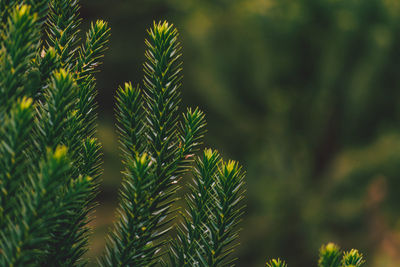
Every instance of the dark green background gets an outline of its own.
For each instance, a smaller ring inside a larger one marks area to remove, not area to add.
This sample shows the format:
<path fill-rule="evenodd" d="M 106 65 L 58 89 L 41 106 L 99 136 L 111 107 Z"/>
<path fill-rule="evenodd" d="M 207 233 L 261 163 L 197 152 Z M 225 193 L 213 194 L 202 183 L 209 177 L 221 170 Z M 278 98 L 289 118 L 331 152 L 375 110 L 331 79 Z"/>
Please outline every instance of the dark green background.
<path fill-rule="evenodd" d="M 113 113 L 115 89 L 127 80 L 141 84 L 145 31 L 155 21 L 166 19 L 178 28 L 183 49 L 184 71 L 183 88 L 183 106 L 198 106 L 207 113 L 208 129 L 205 145 L 217 149 L 227 158 L 238 159 L 247 171 L 247 212 L 242 226 L 241 245 L 237 250 L 238 266 L 263 266 L 268 258 L 279 257 L 286 259 L 290 266 L 316 266 L 319 248 L 322 243 L 333 241 L 348 249 L 356 247 L 366 254 L 367 266 L 400 266 L 400 127 L 400 0 L 391 0 L 141 0 L 84 0 L 82 4 L 81 14 L 84 20 L 83 28 L 88 29 L 88 22 L 100 18 L 109 22 L 112 29 L 112 38 L 98 77 L 100 124 L 99 135 L 104 147 L 104 181 L 95 226 L 94 244 L 89 254 L 91 258 L 102 252 L 104 235 L 113 217 L 121 176 Z"/>

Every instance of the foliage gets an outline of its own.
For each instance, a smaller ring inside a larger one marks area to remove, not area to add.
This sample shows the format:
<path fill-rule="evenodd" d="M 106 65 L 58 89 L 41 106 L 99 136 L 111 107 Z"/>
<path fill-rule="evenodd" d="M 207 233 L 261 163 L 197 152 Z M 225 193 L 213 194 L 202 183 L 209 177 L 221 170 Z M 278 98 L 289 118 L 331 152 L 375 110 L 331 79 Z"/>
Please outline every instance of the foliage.
<path fill-rule="evenodd" d="M 87 249 L 90 215 L 93 209 L 101 172 L 101 146 L 94 137 L 96 129 L 96 96 L 94 72 L 102 57 L 108 42 L 109 30 L 107 23 L 100 21 L 92 24 L 86 36 L 86 41 L 80 44 L 79 35 L 79 5 L 77 1 L 63 0 L 50 0 L 44 12 L 42 4 L 32 5 L 28 2 L 11 2 L 3 8 L 2 21 L 7 22 L 2 30 L 0 76 L 0 89 L 2 94 L 0 112 L 2 124 L 0 149 L 1 155 L 0 266 L 85 266 L 88 262 L 82 258 Z M 101 266 L 147 266 L 160 262 L 161 249 L 167 242 L 163 237 L 171 228 L 170 222 L 173 218 L 175 196 L 181 175 L 190 170 L 195 151 L 199 149 L 205 130 L 205 115 L 198 109 L 189 109 L 179 117 L 181 70 L 180 51 L 177 29 L 165 22 L 156 24 L 149 31 L 146 53 L 144 91 L 128 83 L 117 91 L 117 116 L 123 160 L 125 166 L 118 220 L 110 236 L 107 251 L 101 261 Z M 231 245 L 237 238 L 238 234 L 236 227 L 242 214 L 243 182 L 243 172 L 236 162 L 223 163 L 218 161 L 219 175 L 213 176 L 213 191 L 206 202 L 217 201 L 211 212 L 210 219 L 198 226 L 200 230 L 209 229 L 208 236 L 197 246 L 198 254 L 218 265 L 225 261 L 232 250 Z"/>
<path fill-rule="evenodd" d="M 318 263 L 318 267 L 361 267 L 364 263 L 363 255 L 359 253 L 357 249 L 353 249 L 347 252 L 341 252 L 339 247 L 333 243 L 329 243 L 322 246 L 320 250 L 319 260 Z M 277 260 L 274 259 L 267 262 L 266 267 L 287 267 L 287 264 L 279 259 Z"/>
<path fill-rule="evenodd" d="M 82 257 L 88 249 L 89 226 L 101 175 L 101 146 L 96 137 L 96 84 L 94 75 L 106 49 L 110 33 L 107 23 L 100 21 L 92 24 L 82 44 L 79 38 L 79 3 L 75 0 L 51 0 L 47 1 L 15 1 L 1 2 L 0 93 L 4 96 L 0 101 L 0 205 L 0 266 L 85 266 L 89 263 Z M 178 33 L 174 26 L 165 22 L 158 22 L 149 29 L 145 55 L 143 88 L 126 83 L 117 90 L 116 103 L 117 123 L 124 167 L 117 221 L 109 235 L 106 251 L 98 263 L 102 266 L 151 266 L 156 265 L 189 266 L 233 266 L 236 260 L 233 254 L 240 231 L 238 227 L 244 212 L 243 200 L 245 191 L 244 172 L 236 161 L 224 161 L 216 150 L 206 149 L 200 157 L 193 154 L 201 147 L 205 129 L 205 114 L 197 108 L 191 109 L 180 115 L 182 66 Z M 321 248 L 319 266 L 362 266 L 362 256 L 356 249 L 345 253 L 341 261 L 339 249 L 335 245 L 329 244 Z M 176 198 L 182 176 L 191 173 L 192 178 L 186 198 L 186 208 L 181 212 L 182 222 L 176 227 L 177 236 L 169 241 L 166 236 L 174 226 Z M 266 266 L 287 266 L 281 260 L 272 260 Z"/>
<path fill-rule="evenodd" d="M 228 266 L 234 262 L 228 258 L 233 251 L 234 240 L 238 237 L 238 233 L 235 229 L 243 213 L 244 206 L 240 204 L 244 192 L 243 172 L 236 162 L 231 161 L 227 162 L 222 162 L 221 158 L 217 151 L 206 149 L 202 157 L 196 160 L 196 166 L 192 172 L 194 179 L 190 187 L 190 193 L 186 196 L 187 210 L 182 215 L 184 219 L 183 223 L 178 229 L 178 238 L 174 240 L 170 249 L 170 258 L 172 266 Z"/>
<path fill-rule="evenodd" d="M 152 265 L 160 261 L 160 251 L 166 240 L 161 238 L 169 232 L 173 212 L 172 208 L 181 175 L 188 171 L 194 156 L 193 154 L 199 147 L 205 131 L 205 115 L 197 109 L 188 109 L 179 120 L 178 107 L 180 103 L 180 94 L 179 90 L 181 78 L 180 48 L 177 39 L 178 34 L 174 26 L 164 22 L 156 24 L 148 31 L 149 37 L 146 41 L 144 90 L 127 83 L 117 91 L 117 117 L 123 161 L 125 166 L 123 184 L 120 193 L 121 202 L 118 211 L 119 218 L 110 234 L 106 252 L 101 262 L 102 266 L 145 266 Z M 198 242 L 196 248 L 178 254 L 171 248 L 169 260 L 173 266 L 185 266 L 192 263 L 191 258 L 197 255 L 204 266 L 213 266 L 222 264 L 230 252 L 229 245 L 238 237 L 236 227 L 242 213 L 243 175 L 236 162 L 222 163 L 216 153 L 206 150 L 204 158 L 207 162 L 213 154 L 213 163 L 204 165 L 201 173 L 194 171 L 195 182 L 204 179 L 210 179 L 214 182 L 208 184 L 210 192 L 202 200 L 210 203 L 216 201 L 210 212 L 210 220 L 203 218 L 197 221 L 194 231 L 208 233 L 201 242 L 197 235 L 188 241 L 193 243 Z M 179 230 L 179 240 L 173 241 L 174 248 L 180 249 L 187 241 L 183 235 L 192 237 L 189 228 Z M 202 213 L 208 212 L 206 207 L 198 206 Z M 220 175 L 207 173 L 214 173 L 220 167 Z M 192 207 L 189 203 L 189 212 L 195 212 Z M 192 189 L 193 194 L 203 188 Z"/>
<path fill-rule="evenodd" d="M 207 146 L 220 148 L 222 154 L 246 163 L 248 190 L 247 210 L 243 224 L 242 245 L 236 250 L 240 266 L 263 266 L 266 256 L 278 255 L 294 266 L 310 266 L 315 263 L 315 252 L 321 244 L 332 240 L 346 247 L 355 246 L 368 255 L 368 266 L 400 265 L 398 257 L 390 251 L 399 251 L 399 185 L 400 135 L 398 126 L 400 93 L 399 88 L 400 4 L 394 0 L 296 0 L 245 0 L 229 1 L 159 0 L 147 1 L 129 0 L 122 8 L 107 2 L 87 1 L 87 11 L 96 10 L 96 14 L 118 18 L 114 23 L 113 43 L 120 48 L 110 52 L 102 83 L 106 89 L 115 81 L 132 77 L 131 66 L 142 62 L 141 53 L 130 47 L 141 47 L 140 30 L 154 18 L 172 18 L 184 37 L 185 87 L 190 88 L 183 93 L 183 102 L 193 105 L 198 105 L 207 112 L 208 132 L 205 142 Z M 109 107 L 110 91 L 100 91 L 102 106 Z M 112 187 L 111 175 L 103 177 Z M 106 119 L 101 127 L 107 131 Z M 104 118 L 111 110 L 104 110 Z M 94 12 L 86 12 L 90 18 Z"/>
<path fill-rule="evenodd" d="M 94 207 L 94 200 L 99 182 L 100 170 L 100 145 L 94 137 L 95 131 L 96 105 L 94 99 L 95 94 L 94 69 L 99 64 L 109 37 L 109 29 L 106 23 L 100 20 L 94 23 L 88 33 L 86 42 L 80 44 L 78 37 L 79 25 L 77 1 L 51 0 L 53 1 L 2 1 L 1 17 L 0 90 L 2 95 L 0 106 L 1 134 L 0 151 L 1 155 L 0 194 L 0 266 L 75 266 L 87 264 L 81 257 L 87 250 L 89 216 Z"/>

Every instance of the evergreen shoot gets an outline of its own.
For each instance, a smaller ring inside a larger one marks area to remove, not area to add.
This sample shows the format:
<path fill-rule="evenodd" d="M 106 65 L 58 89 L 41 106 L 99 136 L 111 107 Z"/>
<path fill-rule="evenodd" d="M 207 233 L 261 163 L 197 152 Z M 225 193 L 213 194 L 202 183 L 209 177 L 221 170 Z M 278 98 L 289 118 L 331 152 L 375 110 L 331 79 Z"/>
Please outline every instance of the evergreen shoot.
<path fill-rule="evenodd" d="M 109 237 L 106 253 L 101 261 L 102 266 L 148 266 L 156 263 L 161 255 L 160 251 L 165 242 L 162 238 L 170 230 L 173 217 L 172 205 L 175 201 L 180 175 L 187 170 L 187 166 L 190 162 L 192 153 L 198 149 L 204 132 L 205 122 L 204 115 L 201 111 L 188 109 L 184 115 L 179 116 L 181 70 L 180 53 L 180 47 L 177 39 L 178 33 L 174 26 L 165 22 L 156 24 L 148 31 L 149 37 L 146 41 L 147 50 L 145 54 L 147 60 L 144 65 L 145 76 L 144 81 L 144 91 L 139 86 L 133 87 L 130 82 L 117 90 L 117 115 L 123 161 L 125 165 L 123 186 L 120 192 L 121 202 L 118 211 L 119 219 Z"/>
<path fill-rule="evenodd" d="M 237 224 L 241 221 L 241 217 L 244 207 L 241 202 L 244 191 L 244 174 L 238 164 L 235 161 L 223 162 L 218 152 L 206 149 L 201 157 L 196 160 L 196 165 L 193 171 L 193 182 L 190 186 L 190 193 L 186 196 L 187 208 L 186 213 L 183 213 L 183 223 L 178 229 L 178 237 L 172 244 L 170 251 L 170 260 L 173 266 L 231 266 L 234 260 L 229 257 L 233 250 L 238 234 Z"/>

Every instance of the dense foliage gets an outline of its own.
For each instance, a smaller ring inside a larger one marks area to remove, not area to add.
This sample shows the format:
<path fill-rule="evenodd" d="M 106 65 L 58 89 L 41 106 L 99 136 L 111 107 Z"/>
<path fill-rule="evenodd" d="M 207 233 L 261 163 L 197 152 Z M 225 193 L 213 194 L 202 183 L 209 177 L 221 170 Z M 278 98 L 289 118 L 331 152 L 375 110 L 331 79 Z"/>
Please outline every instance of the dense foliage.
<path fill-rule="evenodd" d="M 1 1 L 0 87 L 1 99 L 0 109 L 1 131 L 0 218 L 0 266 L 74 266 L 87 264 L 81 257 L 87 250 L 89 216 L 93 209 L 101 172 L 100 145 L 95 136 L 96 105 L 94 98 L 96 94 L 94 74 L 95 66 L 99 64 L 109 37 L 109 29 L 106 22 L 100 21 L 94 22 L 86 35 L 86 40 L 81 45 L 78 36 L 80 20 L 78 16 L 79 7 L 76 1 Z"/>
<path fill-rule="evenodd" d="M 107 47 L 110 31 L 107 23 L 100 20 L 92 23 L 82 43 L 80 37 L 79 2 L 74 0 L 0 1 L 1 20 L 0 37 L 0 174 L 0 266 L 85 266 L 89 263 L 83 256 L 88 249 L 89 228 L 88 223 L 92 218 L 101 172 L 101 146 L 95 136 L 97 112 L 95 72 Z M 205 130 L 205 114 L 197 108 L 180 113 L 182 72 L 181 49 L 176 28 L 166 22 L 158 22 L 149 29 L 146 45 L 143 86 L 127 83 L 116 92 L 116 107 L 117 125 L 124 168 L 117 219 L 109 235 L 105 253 L 99 260 L 100 266 L 232 266 L 237 260 L 233 255 L 239 235 L 238 225 L 244 213 L 244 170 L 235 160 L 224 161 L 217 151 L 207 148 L 197 157 L 195 153 L 201 147 Z M 362 255 L 355 249 L 343 253 L 332 242 L 320 248 L 319 267 L 360 267 L 364 262 Z M 180 220 L 176 225 L 177 190 L 184 185 L 184 174 L 191 178 L 185 198 L 185 207 L 179 210 Z M 267 261 L 267 267 L 286 267 L 286 263 L 280 260 Z M 177 233 L 170 238 L 173 227 Z"/>
<path fill-rule="evenodd" d="M 120 192 L 120 204 L 118 210 L 118 219 L 109 237 L 105 254 L 101 262 L 101 266 L 150 266 L 156 263 L 169 264 L 160 258 L 163 254 L 161 249 L 167 242 L 162 237 L 170 231 L 174 212 L 172 205 L 176 199 L 176 192 L 180 185 L 181 176 L 191 169 L 190 165 L 194 158 L 203 166 L 203 174 L 193 170 L 197 188 L 193 188 L 192 193 L 196 196 L 202 196 L 204 201 L 215 205 L 192 206 L 193 195 L 188 196 L 188 215 L 184 216 L 185 223 L 196 222 L 196 227 L 180 228 L 178 240 L 174 241 L 169 253 L 169 263 L 173 266 L 193 266 L 195 262 L 201 262 L 201 266 L 221 266 L 231 261 L 230 256 L 234 242 L 238 236 L 238 230 L 236 226 L 240 221 L 243 206 L 241 202 L 244 191 L 243 173 L 240 166 L 235 161 L 223 162 L 220 157 L 214 158 L 215 152 L 205 151 L 202 159 L 197 159 L 193 154 L 201 144 L 205 129 L 205 115 L 197 109 L 189 109 L 181 117 L 179 111 L 182 64 L 177 30 L 166 22 L 155 24 L 148 32 L 145 55 L 147 60 L 144 64 L 144 90 L 127 83 L 117 91 L 117 118 L 123 161 L 125 166 L 123 183 Z M 202 195 L 203 185 L 200 179 L 209 179 L 207 194 Z M 191 235 L 192 230 L 206 234 L 203 238 Z M 188 242 L 193 249 L 185 250 Z M 213 164 L 200 163 L 212 160 Z M 199 218 L 199 213 L 208 215 Z"/>
<path fill-rule="evenodd" d="M 0 70 L 0 92 L 2 96 L 0 106 L 0 170 L 0 266 L 85 266 L 89 263 L 82 257 L 88 249 L 89 223 L 95 204 L 101 170 L 101 146 L 96 139 L 95 67 L 100 64 L 110 36 L 107 23 L 100 21 L 92 24 L 82 45 L 79 39 L 79 6 L 76 0 L 52 0 L 47 1 L 10 1 L 2 6 Z M 243 213 L 244 173 L 236 161 L 223 161 L 216 151 L 207 149 L 200 158 L 193 155 L 200 147 L 205 130 L 205 115 L 198 109 L 188 109 L 183 115 L 179 113 L 182 62 L 177 30 L 165 21 L 154 25 L 147 33 L 144 90 L 127 83 L 117 91 L 117 116 L 123 162 L 125 166 L 117 220 L 108 240 L 106 252 L 99 262 L 101 266 L 150 266 L 157 264 L 178 266 L 225 266 L 235 261 L 231 256 L 239 234 L 238 224 Z M 182 175 L 191 171 L 194 178 L 190 193 L 187 197 L 187 214 L 183 214 L 184 221 L 176 240 L 170 241 L 162 238 L 173 226 L 171 222 L 175 216 L 174 204 Z M 195 159 L 197 168 L 190 168 Z M 162 258 L 167 252 L 169 257 Z"/>
<path fill-rule="evenodd" d="M 178 0 L 124 1 L 122 5 L 111 5 L 106 1 L 90 1 L 85 2 L 84 16 L 92 17 L 94 13 L 112 18 L 114 45 L 120 48 L 109 52 L 101 81 L 106 89 L 116 81 L 135 75 L 130 67 L 142 62 L 142 52 L 130 48 L 142 46 L 142 29 L 155 18 L 172 18 L 184 38 L 185 81 L 184 102 L 199 106 L 207 112 L 208 132 L 205 144 L 218 147 L 222 155 L 237 159 L 245 165 L 248 184 L 248 198 L 240 247 L 236 250 L 240 266 L 261 266 L 266 257 L 282 257 L 292 266 L 310 266 L 315 263 L 315 252 L 321 244 L 332 240 L 345 247 L 356 246 L 368 256 L 367 266 L 399 266 L 399 178 L 400 173 L 399 86 L 400 6 L 397 0 L 234 0 L 218 0 L 208 1 Z M 100 92 L 103 107 L 111 106 L 108 89 Z M 108 174 L 104 178 L 110 189 L 112 185 L 110 170 L 119 168 L 111 164 L 107 166 Z M 104 142 L 106 157 L 113 158 L 112 144 Z M 102 133 L 108 138 L 109 125 L 105 119 L 102 123 Z M 111 193 L 103 197 L 110 203 Z M 107 118 L 107 109 L 101 118 Z"/>

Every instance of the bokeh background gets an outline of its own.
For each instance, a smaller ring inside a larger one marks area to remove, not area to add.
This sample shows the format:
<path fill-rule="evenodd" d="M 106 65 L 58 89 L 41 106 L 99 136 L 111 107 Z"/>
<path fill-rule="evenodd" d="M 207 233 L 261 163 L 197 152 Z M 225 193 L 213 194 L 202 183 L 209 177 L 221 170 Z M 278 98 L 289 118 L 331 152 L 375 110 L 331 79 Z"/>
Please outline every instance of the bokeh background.
<path fill-rule="evenodd" d="M 99 136 L 104 148 L 104 170 L 102 192 L 99 197 L 100 205 L 93 223 L 96 228 L 88 257 L 93 258 L 104 250 L 104 237 L 114 217 L 121 177 L 117 139 L 115 132 L 113 111 L 115 89 L 126 81 L 141 83 L 143 72 L 145 30 L 155 21 L 167 19 L 178 28 L 183 49 L 184 71 L 183 88 L 183 106 L 198 106 L 207 113 L 208 129 L 205 146 L 216 148 L 227 158 L 239 160 L 247 171 L 247 211 L 242 225 L 241 244 L 236 253 L 238 266 L 263 266 L 268 258 L 275 257 L 285 258 L 291 267 L 316 266 L 320 244 L 335 241 L 346 249 L 357 247 L 366 255 L 367 266 L 389 267 L 400 266 L 400 23 L 400 1 L 396 0 L 111 0 L 83 0 L 81 12 L 84 29 L 88 28 L 89 22 L 100 18 L 108 21 L 112 29 L 111 41 L 100 72 L 97 76 L 99 92 Z"/>

